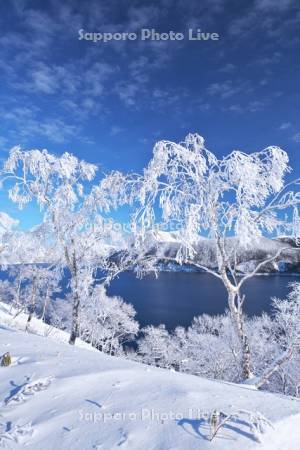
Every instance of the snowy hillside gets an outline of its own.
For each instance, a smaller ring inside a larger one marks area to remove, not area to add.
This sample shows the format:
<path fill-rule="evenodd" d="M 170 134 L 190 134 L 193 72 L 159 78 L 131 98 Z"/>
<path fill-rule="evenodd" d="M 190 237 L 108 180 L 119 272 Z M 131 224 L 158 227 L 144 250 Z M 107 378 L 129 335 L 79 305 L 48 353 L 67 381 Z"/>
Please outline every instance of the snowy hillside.
<path fill-rule="evenodd" d="M 1 401 L 0 432 L 0 444 L 15 449 L 24 447 L 35 450 L 60 449 L 122 449 L 139 450 L 238 449 L 253 449 L 274 450 L 278 449 L 293 450 L 299 448 L 300 434 L 298 425 L 300 418 L 300 401 L 263 392 L 258 392 L 249 387 L 207 380 L 151 367 L 100 353 L 79 342 L 79 346 L 72 347 L 64 343 L 63 332 L 52 331 L 48 337 L 23 332 L 7 325 L 12 322 L 7 306 L 0 305 L 0 353 L 10 352 L 12 356 L 12 366 L 0 367 L 0 397 Z M 229 415 L 244 410 L 260 413 L 273 423 L 274 429 L 266 425 L 261 444 L 257 443 L 244 413 L 240 413 L 240 419 L 233 419 L 221 428 L 212 442 L 208 440 L 211 426 L 203 420 L 215 409 Z M 37 321 L 32 325 L 35 333 L 45 334 L 45 326 Z M 16 326 L 21 329 L 23 319 L 20 314 Z"/>
<path fill-rule="evenodd" d="M 246 247 L 241 246 L 236 238 L 230 237 L 226 239 L 226 247 L 227 253 L 232 260 L 236 259 L 238 264 L 237 269 L 246 272 L 252 271 L 258 263 L 274 255 L 280 250 L 283 250 L 278 261 L 267 264 L 262 268 L 261 272 L 300 272 L 300 252 L 292 238 L 285 238 L 271 239 L 264 237 L 260 237 L 255 239 Z M 160 262 L 160 267 L 173 270 L 177 269 L 170 264 L 170 260 L 175 261 L 179 251 L 185 244 L 178 232 L 167 232 L 159 231 L 148 237 L 149 253 L 156 255 Z M 216 246 L 214 240 L 203 237 L 199 237 L 197 241 L 193 245 L 195 253 L 191 260 L 197 267 L 197 264 L 213 268 L 217 267 Z M 187 270 L 191 269 L 187 266 Z"/>

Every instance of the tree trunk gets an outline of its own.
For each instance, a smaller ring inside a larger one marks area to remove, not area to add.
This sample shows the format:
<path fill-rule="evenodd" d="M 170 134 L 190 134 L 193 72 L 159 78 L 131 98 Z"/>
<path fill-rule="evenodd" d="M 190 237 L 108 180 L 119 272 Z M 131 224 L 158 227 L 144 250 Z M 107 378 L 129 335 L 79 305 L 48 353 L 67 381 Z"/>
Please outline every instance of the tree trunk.
<path fill-rule="evenodd" d="M 76 254 L 74 249 L 74 251 L 72 256 L 72 260 L 71 275 L 73 278 L 74 283 L 73 288 L 73 297 L 72 316 L 72 320 L 71 331 L 70 335 L 69 342 L 70 345 L 74 345 L 79 333 L 79 315 L 80 299 L 78 291 L 78 272 Z"/>
<path fill-rule="evenodd" d="M 70 336 L 69 340 L 69 344 L 74 345 L 79 333 L 79 312 L 80 300 L 77 293 L 73 301 L 72 316 L 72 323 Z"/>
<path fill-rule="evenodd" d="M 31 311 L 28 315 L 27 321 L 26 324 L 25 331 L 29 331 L 30 322 L 31 322 L 33 315 L 33 311 Z"/>
<path fill-rule="evenodd" d="M 48 306 L 49 298 L 49 294 L 48 287 L 46 290 L 44 303 L 43 305 L 43 309 L 41 319 L 44 323 L 45 320 L 46 310 Z"/>
<path fill-rule="evenodd" d="M 231 319 L 239 341 L 242 355 L 242 371 L 243 379 L 247 380 L 253 376 L 251 369 L 251 356 L 248 338 L 245 332 L 244 321 L 242 310 L 242 302 L 239 290 L 237 284 L 232 284 L 232 283 L 227 274 L 228 267 L 230 269 L 230 264 L 226 255 L 225 246 L 224 242 L 217 233 L 217 246 L 220 275 L 228 294 L 228 304 L 231 316 Z M 233 279 L 235 280 L 235 275 L 233 275 Z M 217 222 L 216 224 L 216 230 L 217 228 Z"/>
<path fill-rule="evenodd" d="M 238 302 L 239 302 L 239 298 L 236 292 L 232 289 L 227 288 L 228 292 L 228 303 L 233 324 L 239 341 L 242 354 L 242 369 L 243 379 L 247 380 L 253 376 L 251 368 L 251 355 L 248 338 L 245 332 L 244 325 L 244 321 L 242 313 L 241 306 Z"/>
<path fill-rule="evenodd" d="M 35 279 L 33 282 L 33 289 L 32 294 L 29 305 L 29 312 L 25 329 L 25 331 L 29 331 L 29 326 L 35 311 L 36 301 L 36 295 L 37 287 L 36 289 Z"/>

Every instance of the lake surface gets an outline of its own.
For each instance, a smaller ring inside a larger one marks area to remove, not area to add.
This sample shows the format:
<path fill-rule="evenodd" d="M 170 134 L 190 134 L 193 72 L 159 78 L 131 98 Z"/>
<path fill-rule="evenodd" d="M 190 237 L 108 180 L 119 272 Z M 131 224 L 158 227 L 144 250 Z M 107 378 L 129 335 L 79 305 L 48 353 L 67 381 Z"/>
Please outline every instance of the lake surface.
<path fill-rule="evenodd" d="M 169 330 L 179 325 L 187 327 L 195 316 L 205 313 L 213 315 L 223 313 L 227 307 L 225 290 L 221 282 L 211 275 L 202 273 L 168 272 L 160 273 L 157 279 L 152 274 L 138 280 L 133 272 L 124 272 L 118 279 L 114 280 L 108 290 L 109 295 L 119 295 L 127 302 L 132 303 L 138 313 L 136 317 L 142 326 L 151 324 L 156 325 L 164 323 Z M 245 312 L 249 315 L 260 315 L 263 311 L 270 312 L 271 298 L 275 297 L 284 298 L 289 291 L 288 284 L 295 281 L 300 281 L 300 277 L 291 275 L 269 275 L 267 276 L 257 276 L 246 282 L 244 286 L 244 291 L 246 298 L 244 305 Z"/>
<path fill-rule="evenodd" d="M 136 278 L 134 272 L 124 272 L 116 279 L 112 283 L 108 289 L 108 294 L 120 296 L 127 302 L 132 304 L 137 312 L 136 318 L 142 327 L 152 324 L 154 325 L 165 324 L 169 331 L 178 326 L 188 327 L 191 323 L 193 318 L 204 313 L 214 315 L 223 313 L 227 307 L 226 292 L 220 280 L 208 274 L 191 272 L 161 272 L 157 279 L 152 273 L 141 279 Z M 271 297 L 285 298 L 289 290 L 288 285 L 292 282 L 300 282 L 300 276 L 292 275 L 273 274 L 266 276 L 256 276 L 245 283 L 244 290 L 246 297 L 244 308 L 245 313 L 251 316 L 271 311 Z M 66 276 L 62 284 L 63 291 L 66 292 L 68 280 Z M 6 279 L 8 274 L 4 271 L 0 271 L 0 279 Z"/>

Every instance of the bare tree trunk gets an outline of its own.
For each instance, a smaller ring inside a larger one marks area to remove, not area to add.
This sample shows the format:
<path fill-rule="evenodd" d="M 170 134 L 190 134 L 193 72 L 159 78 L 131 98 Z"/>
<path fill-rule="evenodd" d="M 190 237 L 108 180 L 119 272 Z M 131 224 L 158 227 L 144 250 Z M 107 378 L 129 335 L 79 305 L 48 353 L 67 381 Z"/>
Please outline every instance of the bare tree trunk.
<path fill-rule="evenodd" d="M 21 282 L 21 268 L 20 270 L 17 277 L 17 287 L 18 285 L 17 291 L 16 298 L 13 298 L 11 304 L 10 311 L 11 313 L 14 306 L 17 310 L 18 312 L 21 308 L 22 311 L 22 306 L 20 300 Z"/>
<path fill-rule="evenodd" d="M 73 300 L 72 317 L 71 333 L 70 334 L 69 343 L 70 345 L 74 345 L 79 333 L 79 312 L 80 300 L 78 294 L 76 294 Z"/>
<path fill-rule="evenodd" d="M 251 356 L 248 338 L 245 332 L 244 320 L 242 312 L 242 307 L 243 301 L 241 297 L 238 284 L 235 276 L 235 272 L 233 272 L 225 250 L 225 243 L 218 234 L 217 239 L 217 247 L 220 275 L 228 295 L 228 304 L 233 325 L 240 344 L 240 347 L 242 355 L 242 369 L 243 379 L 247 380 L 252 377 L 251 364 Z M 229 268 L 235 284 L 232 283 L 228 276 L 227 270 Z M 217 223 L 216 228 L 217 230 Z"/>
<path fill-rule="evenodd" d="M 36 303 L 36 294 L 37 288 L 35 283 L 37 282 L 34 279 L 33 284 L 34 282 L 33 289 L 31 299 L 29 305 L 29 312 L 26 324 L 25 331 L 29 331 L 29 327 L 33 316 L 35 311 Z"/>
<path fill-rule="evenodd" d="M 243 378 L 246 380 L 252 377 L 252 373 L 251 366 L 252 368 L 251 359 L 251 355 L 248 338 L 245 331 L 244 320 L 242 312 L 241 305 L 239 297 L 236 292 L 231 288 L 228 292 L 228 303 L 233 324 L 239 341 L 242 354 L 242 370 Z"/>
<path fill-rule="evenodd" d="M 30 322 L 31 322 L 33 315 L 33 311 L 31 311 L 28 316 L 26 324 L 25 331 L 29 331 Z"/>
<path fill-rule="evenodd" d="M 71 330 L 70 334 L 69 343 L 70 345 L 74 345 L 79 333 L 79 315 L 80 299 L 78 291 L 78 272 L 76 256 L 75 249 L 73 252 L 71 270 L 71 274 L 73 278 L 74 283 L 73 292 L 72 318 Z"/>
<path fill-rule="evenodd" d="M 48 306 L 49 298 L 49 294 L 48 287 L 47 287 L 45 295 L 45 299 L 44 301 L 42 314 L 41 319 L 43 321 L 45 321 L 46 311 L 46 310 Z"/>

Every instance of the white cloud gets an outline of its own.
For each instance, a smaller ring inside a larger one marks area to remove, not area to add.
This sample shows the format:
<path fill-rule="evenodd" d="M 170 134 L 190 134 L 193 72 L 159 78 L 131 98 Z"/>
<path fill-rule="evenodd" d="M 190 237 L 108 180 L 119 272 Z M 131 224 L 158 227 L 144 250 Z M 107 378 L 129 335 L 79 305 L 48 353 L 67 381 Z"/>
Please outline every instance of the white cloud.
<path fill-rule="evenodd" d="M 263 110 L 265 106 L 266 106 L 264 101 L 260 100 L 253 100 L 255 101 L 251 101 L 247 106 L 247 110 L 249 110 L 249 112 L 255 112 Z"/>
<path fill-rule="evenodd" d="M 300 16 L 294 7 L 297 6 L 298 0 L 258 0 L 255 2 L 248 5 L 247 9 L 236 18 L 231 21 L 228 26 L 229 34 L 241 40 L 244 39 L 249 39 L 249 36 L 255 34 L 259 37 L 258 33 L 261 33 L 261 45 L 263 46 L 265 37 L 269 37 L 273 39 L 273 41 L 276 36 L 281 38 L 277 43 L 277 49 L 282 44 L 285 46 L 293 44 L 292 33 L 291 29 L 295 31 L 298 29 L 300 21 Z"/>
<path fill-rule="evenodd" d="M 33 88 L 40 92 L 47 94 L 52 94 L 56 91 L 58 87 L 59 81 L 56 76 L 56 74 L 52 73 L 51 69 L 44 64 L 37 68 L 32 70 L 31 74 L 33 86 Z"/>
<path fill-rule="evenodd" d="M 295 134 L 294 135 L 292 138 L 293 141 L 297 143 L 300 143 L 300 132 L 299 132 Z"/>
<path fill-rule="evenodd" d="M 279 130 L 285 130 L 291 127 L 291 123 L 289 122 L 285 122 L 283 123 L 279 126 Z"/>
<path fill-rule="evenodd" d="M 230 112 L 239 114 L 250 113 L 255 113 L 263 110 L 266 106 L 267 102 L 264 100 L 253 100 L 243 105 L 239 104 L 234 104 L 227 106 L 222 107 L 222 110 Z"/>
<path fill-rule="evenodd" d="M 280 63 L 281 60 L 283 55 L 282 54 L 281 52 L 276 51 L 256 61 L 257 63 L 262 65 L 265 66 L 272 65 Z"/>
<path fill-rule="evenodd" d="M 225 99 L 230 97 L 236 94 L 240 91 L 240 87 L 236 86 L 238 85 L 232 85 L 234 84 L 230 81 L 227 81 L 223 82 L 219 82 L 210 84 L 207 89 L 208 94 L 212 96 L 220 96 L 220 98 Z"/>
<path fill-rule="evenodd" d="M 127 107 L 131 107 L 136 106 L 138 97 L 140 93 L 140 88 L 137 84 L 129 82 L 128 83 L 124 82 L 120 82 L 116 87 L 116 92 L 121 100 Z"/>
<path fill-rule="evenodd" d="M 222 67 L 221 67 L 220 71 L 226 73 L 231 73 L 235 71 L 236 70 L 236 66 L 235 65 L 231 63 L 228 63 L 226 64 Z"/>
<path fill-rule="evenodd" d="M 143 27 L 148 26 L 152 23 L 152 24 L 156 21 L 159 16 L 160 12 L 159 8 L 152 5 L 150 6 L 129 7 L 128 12 L 128 22 L 127 26 L 129 31 L 134 31 Z"/>
<path fill-rule="evenodd" d="M 110 134 L 111 136 L 115 136 L 125 131 L 124 128 L 117 126 L 112 126 L 110 130 Z"/>
<path fill-rule="evenodd" d="M 72 124 L 68 123 L 64 120 L 58 117 L 42 117 L 40 110 L 35 107 L 14 107 L 9 110 L 7 109 L 0 110 L 0 114 L 2 118 L 2 124 L 4 124 L 7 131 L 7 136 L 15 142 L 16 138 L 25 142 L 31 141 L 31 144 L 35 137 L 43 137 L 52 142 L 60 144 L 69 142 L 71 139 L 75 138 L 81 141 L 87 142 L 86 137 L 81 135 L 81 128 Z"/>
<path fill-rule="evenodd" d="M 59 119 L 53 119 L 51 120 L 47 120 L 43 122 L 39 122 L 36 124 L 37 126 L 35 131 L 36 133 L 46 137 L 50 140 L 56 143 L 63 143 L 67 142 L 71 138 L 77 135 L 76 127 L 72 125 L 68 125 Z"/>
<path fill-rule="evenodd" d="M 241 106 L 238 104 L 232 104 L 234 105 L 230 105 L 222 108 L 224 109 L 222 110 L 234 113 L 241 114 L 245 112 L 245 109 Z"/>
<path fill-rule="evenodd" d="M 0 137 L 0 152 L 6 152 L 8 149 L 8 141 L 5 137 L 1 136 Z"/>
<path fill-rule="evenodd" d="M 277 10 L 282 11 L 286 10 L 290 8 L 297 3 L 295 0 L 281 0 L 277 1 L 271 0 L 257 0 L 255 4 L 255 5 L 257 9 L 266 11 L 267 10 Z"/>

